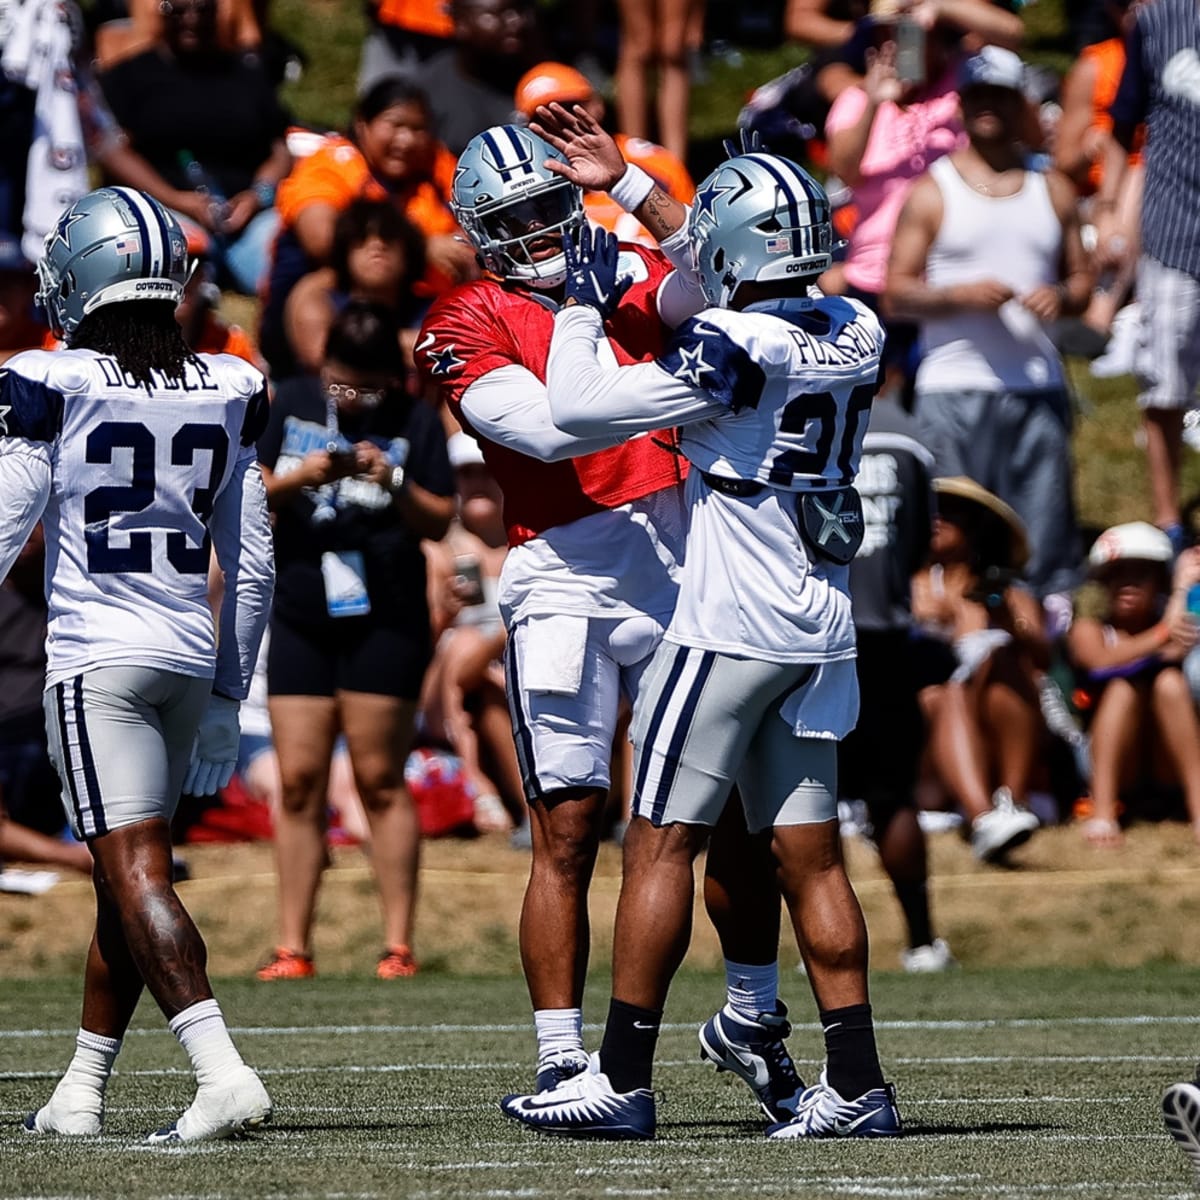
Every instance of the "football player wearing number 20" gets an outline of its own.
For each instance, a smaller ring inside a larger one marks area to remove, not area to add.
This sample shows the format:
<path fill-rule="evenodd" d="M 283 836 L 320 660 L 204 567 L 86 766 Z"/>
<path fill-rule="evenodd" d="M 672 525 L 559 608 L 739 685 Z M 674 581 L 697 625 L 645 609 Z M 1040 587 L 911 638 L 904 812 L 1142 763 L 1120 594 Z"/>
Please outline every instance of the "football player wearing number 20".
<path fill-rule="evenodd" d="M 753 150 L 727 160 L 700 186 L 690 212 L 690 237 L 707 309 L 680 325 L 667 349 L 652 362 L 616 367 L 599 354 L 602 322 L 623 289 L 611 234 L 584 232 L 568 250 L 566 301 L 556 318 L 547 371 L 547 395 L 555 425 L 576 437 L 631 436 L 664 424 L 681 426 L 681 450 L 691 465 L 686 488 L 688 523 L 678 603 L 635 702 L 632 736 L 635 750 L 634 816 L 626 836 L 624 880 L 615 921 L 613 1007 L 648 1022 L 663 1009 L 670 981 L 687 948 L 695 857 L 736 782 L 750 831 L 770 830 L 778 874 L 825 1030 L 826 1064 L 819 1081 L 804 1091 L 793 1116 L 767 1128 L 771 1139 L 895 1135 L 901 1130 L 893 1092 L 879 1066 L 867 989 L 867 934 L 861 910 L 841 862 L 836 804 L 836 744 L 854 726 L 858 704 L 848 566 L 863 538 L 861 502 L 853 488 L 884 340 L 877 319 L 858 302 L 809 294 L 817 276 L 829 266 L 832 237 L 828 199 L 819 184 L 791 161 Z M 537 1129 L 580 1136 L 651 1137 L 656 1126 L 650 1075 L 653 1046 L 628 1036 L 611 1018 L 590 1070 L 537 1097 L 506 1097 L 505 1113 Z M 538 111 L 538 130 L 571 159 L 579 118 L 555 108 Z M 702 1045 L 721 1041 L 725 1012 L 701 1030 Z"/>
<path fill-rule="evenodd" d="M 551 420 L 544 387 L 547 357 L 566 278 L 565 243 L 586 226 L 581 195 L 589 175 L 528 129 L 505 125 L 487 129 L 472 140 L 458 160 L 451 203 L 488 276 L 441 296 L 425 319 L 416 350 L 417 364 L 467 430 L 474 434 L 502 491 L 510 548 L 498 598 L 509 630 L 505 672 L 515 739 L 529 806 L 533 859 L 520 922 L 521 955 L 533 1007 L 538 1046 L 536 1090 L 543 1091 L 586 1067 L 581 1009 L 589 946 L 587 895 L 596 857 L 620 695 L 632 697 L 675 606 L 678 553 L 683 532 L 682 465 L 666 433 L 631 440 L 608 433 L 586 440 L 561 434 Z M 776 996 L 780 900 L 769 869 L 766 839 L 747 840 L 740 810 L 731 805 L 706 864 L 705 899 L 722 943 L 730 1000 L 745 1017 L 720 1050 L 720 1064 L 742 1077 L 772 1121 L 791 1114 L 802 1088 L 784 1044 L 789 1028 Z M 616 252 L 632 283 L 603 326 L 602 352 L 616 363 L 648 362 L 660 353 L 672 328 L 704 305 L 681 218 L 664 227 L 663 214 L 686 211 L 640 171 L 631 189 L 612 197 L 662 238 L 662 252 L 626 245 Z M 659 1027 L 642 1021 L 628 1030 L 653 1042 Z M 743 918 L 727 919 L 735 896 Z"/>
<path fill-rule="evenodd" d="M 263 1124 L 272 1115 L 269 1095 L 232 1043 L 206 974 L 204 942 L 173 888 L 169 824 L 181 793 L 211 794 L 229 780 L 237 755 L 239 701 L 246 697 L 270 603 L 274 578 L 270 529 L 254 442 L 267 418 L 262 375 L 237 357 L 192 354 L 173 317 L 188 275 L 184 234 L 160 204 L 131 188 L 106 188 L 90 193 L 65 211 L 47 238 L 39 269 L 39 302 L 65 351 L 24 353 L 9 360 L 0 376 L 0 573 L 3 579 L 37 520 L 43 520 L 47 550 L 48 662 L 45 708 L 50 747 L 71 828 L 90 845 L 95 863 L 96 925 L 87 960 L 81 1025 L 73 1058 L 47 1103 L 24 1121 L 31 1134 L 97 1135 L 102 1131 L 105 1086 L 143 987 L 148 989 L 193 1063 L 198 1087 L 191 1106 L 148 1140 L 171 1143 L 226 1137 Z M 206 598 L 210 544 L 226 577 L 218 644 Z"/>

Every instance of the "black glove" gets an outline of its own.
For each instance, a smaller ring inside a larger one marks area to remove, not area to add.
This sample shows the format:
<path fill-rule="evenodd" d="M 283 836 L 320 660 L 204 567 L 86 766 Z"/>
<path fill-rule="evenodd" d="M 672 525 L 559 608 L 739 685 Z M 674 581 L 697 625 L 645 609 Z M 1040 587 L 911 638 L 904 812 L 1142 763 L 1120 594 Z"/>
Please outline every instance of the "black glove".
<path fill-rule="evenodd" d="M 629 277 L 617 278 L 619 251 L 617 236 L 598 227 L 592 229 L 585 221 L 579 233 L 577 247 L 569 235 L 564 234 L 563 245 L 567 268 L 565 287 L 565 298 L 595 308 L 604 320 L 611 316 L 632 281 Z"/>

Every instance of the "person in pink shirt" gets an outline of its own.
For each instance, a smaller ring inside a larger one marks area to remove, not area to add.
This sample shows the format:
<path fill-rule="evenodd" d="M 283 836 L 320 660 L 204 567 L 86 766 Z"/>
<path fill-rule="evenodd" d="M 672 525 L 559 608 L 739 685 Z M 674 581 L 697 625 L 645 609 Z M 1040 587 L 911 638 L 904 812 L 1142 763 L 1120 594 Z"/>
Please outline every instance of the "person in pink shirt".
<path fill-rule="evenodd" d="M 961 146 L 964 138 L 956 86 L 964 29 L 960 24 L 943 20 L 924 23 L 918 7 L 906 8 L 890 0 L 876 0 L 872 5 L 873 47 L 866 52 L 866 73 L 860 84 L 844 89 L 833 104 L 825 126 L 830 171 L 850 188 L 858 216 L 844 259 L 820 279 L 826 293 L 844 294 L 861 300 L 878 312 L 886 278 L 888 256 L 896 223 L 909 187 L 935 161 Z M 903 321 L 885 320 L 888 338 L 881 369 L 884 389 L 894 393 L 911 381 L 916 367 L 916 326 Z"/>

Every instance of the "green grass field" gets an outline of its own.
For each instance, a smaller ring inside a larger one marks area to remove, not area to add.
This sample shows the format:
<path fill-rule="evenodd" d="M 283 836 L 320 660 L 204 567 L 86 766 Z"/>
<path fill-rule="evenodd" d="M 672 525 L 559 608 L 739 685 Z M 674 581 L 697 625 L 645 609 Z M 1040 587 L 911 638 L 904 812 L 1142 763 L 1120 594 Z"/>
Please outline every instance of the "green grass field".
<path fill-rule="evenodd" d="M 1088 1197 L 1097 1200 L 1179 1200 L 1196 1195 L 1195 1180 L 1158 1120 L 1158 1098 L 1165 1083 L 1189 1075 L 1200 1041 L 1195 971 L 1171 966 L 1129 971 L 964 971 L 943 978 L 879 976 L 874 997 L 886 1070 L 898 1085 L 907 1134 L 900 1141 L 768 1144 L 743 1084 L 699 1065 L 694 1029 L 721 997 L 722 980 L 714 975 L 684 974 L 672 994 L 658 1057 L 659 1139 L 653 1144 L 595 1144 L 543 1138 L 509 1123 L 496 1108 L 497 1097 L 530 1081 L 532 1037 L 520 981 L 429 976 L 393 984 L 346 978 L 270 987 L 230 979 L 218 991 L 247 1059 L 262 1069 L 276 1102 L 275 1124 L 250 1140 L 165 1151 L 139 1139 L 187 1103 L 192 1085 L 184 1056 L 148 1004 L 140 1012 L 110 1091 L 106 1137 L 72 1142 L 27 1137 L 19 1129 L 20 1116 L 44 1100 L 69 1053 L 77 1018 L 77 982 L 46 979 L 5 985 L 0 1002 L 0 1196 L 357 1197 L 717 1197 L 894 1198 Z M 790 1039 L 800 1069 L 812 1077 L 821 1043 L 818 1028 L 805 1022 Z M 803 979 L 793 975 L 782 988 L 804 1022 L 812 1010 Z M 603 1013 L 606 980 L 596 979 L 587 1001 L 593 1019 Z"/>

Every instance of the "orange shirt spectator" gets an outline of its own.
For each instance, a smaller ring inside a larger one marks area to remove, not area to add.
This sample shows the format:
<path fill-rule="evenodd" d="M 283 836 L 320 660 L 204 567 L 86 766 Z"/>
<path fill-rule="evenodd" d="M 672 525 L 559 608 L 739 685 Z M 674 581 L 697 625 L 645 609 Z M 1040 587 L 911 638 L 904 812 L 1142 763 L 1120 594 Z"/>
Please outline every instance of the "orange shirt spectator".
<path fill-rule="evenodd" d="M 1063 84 L 1062 95 L 1063 116 L 1056 134 L 1055 164 L 1071 178 L 1086 196 L 1099 190 L 1103 172 L 1103 148 L 1112 129 L 1112 120 L 1109 110 L 1115 99 L 1126 61 L 1124 37 L 1116 36 L 1084 48 Z M 1144 131 L 1139 131 L 1135 151 L 1129 156 L 1130 166 L 1140 163 Z"/>
<path fill-rule="evenodd" d="M 278 378 L 294 372 L 295 362 L 286 341 L 283 316 L 287 296 L 300 278 L 329 261 L 337 216 L 355 199 L 387 200 L 393 204 L 425 237 L 427 268 L 420 288 L 432 295 L 475 273 L 474 252 L 461 240 L 448 204 L 455 166 L 455 159 L 433 138 L 428 103 L 422 91 L 403 79 L 393 78 L 382 80 L 359 100 L 352 138 L 329 138 L 311 157 L 301 161 L 280 187 L 275 201 L 283 224 L 275 247 L 260 335 L 262 349 Z"/>
<path fill-rule="evenodd" d="M 128 0 L 128 19 L 107 21 L 96 30 L 95 46 L 98 69 L 104 70 L 153 46 L 162 37 L 163 21 L 170 0 Z M 262 32 L 251 0 L 217 0 L 217 20 L 220 44 L 226 50 L 243 50 L 258 47 L 262 41 Z"/>

